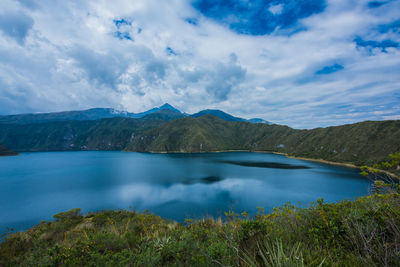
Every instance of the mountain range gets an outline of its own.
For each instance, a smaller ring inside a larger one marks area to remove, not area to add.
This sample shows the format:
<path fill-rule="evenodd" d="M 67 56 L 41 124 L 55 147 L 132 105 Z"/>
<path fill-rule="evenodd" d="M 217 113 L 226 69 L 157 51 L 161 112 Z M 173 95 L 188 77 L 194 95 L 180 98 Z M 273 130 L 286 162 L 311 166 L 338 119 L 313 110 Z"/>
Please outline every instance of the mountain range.
<path fill-rule="evenodd" d="M 166 105 L 159 108 L 151 110 L 137 118 L 128 117 L 128 113 L 110 118 L 96 117 L 100 115 L 83 111 L 81 113 L 73 112 L 69 115 L 65 113 L 45 114 L 30 114 L 27 118 L 22 117 L 4 116 L 0 124 L 0 143 L 17 152 L 34 151 L 71 151 L 94 150 L 111 150 L 145 152 L 209 152 L 235 150 L 273 152 L 285 153 L 294 156 L 312 158 L 359 165 L 364 164 L 370 164 L 385 159 L 389 153 L 394 153 L 400 151 L 400 120 L 384 121 L 369 121 L 339 126 L 306 130 L 299 130 L 281 125 L 261 123 L 253 123 L 217 110 L 207 110 L 191 115 L 184 114 Z M 116 113 L 108 112 L 110 117 Z"/>
<path fill-rule="evenodd" d="M 245 119 L 233 116 L 220 110 L 215 110 L 207 109 L 191 115 L 184 113 L 167 103 L 163 105 L 140 113 L 132 113 L 125 111 L 121 111 L 110 108 L 97 108 L 75 111 L 68 111 L 48 113 L 35 113 L 23 114 L 0 116 L 0 123 L 13 123 L 22 124 L 39 123 L 57 121 L 84 120 L 94 120 L 119 117 L 122 118 L 142 118 L 148 115 L 156 113 L 169 114 L 170 117 L 174 119 L 184 117 L 197 117 L 209 114 L 228 121 L 246 121 L 254 123 L 263 123 L 270 124 L 269 122 L 262 119 L 256 118 L 247 120 Z"/>

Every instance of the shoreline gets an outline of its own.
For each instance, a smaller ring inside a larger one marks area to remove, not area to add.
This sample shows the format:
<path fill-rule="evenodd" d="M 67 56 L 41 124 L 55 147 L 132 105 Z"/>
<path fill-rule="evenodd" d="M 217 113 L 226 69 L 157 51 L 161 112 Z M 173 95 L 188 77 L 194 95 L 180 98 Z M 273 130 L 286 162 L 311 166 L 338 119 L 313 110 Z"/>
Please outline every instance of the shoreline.
<path fill-rule="evenodd" d="M 4 155 L 0 155 L 0 157 L 8 157 L 13 156 L 17 156 L 20 154 L 16 153 L 18 154 L 12 154 Z"/>
<path fill-rule="evenodd" d="M 332 165 L 341 166 L 357 169 L 360 169 L 361 167 L 350 163 L 338 162 L 330 161 L 322 159 L 318 159 L 310 158 L 303 157 L 291 156 L 285 153 L 273 152 L 271 153 L 276 154 L 277 154 L 286 156 L 287 158 L 296 159 L 307 161 L 309 161 L 321 163 Z"/>
<path fill-rule="evenodd" d="M 281 152 L 265 151 L 261 151 L 253 150 L 255 151 L 247 150 L 219 150 L 215 151 L 193 152 L 171 151 L 167 151 L 169 152 L 163 151 L 150 151 L 146 153 L 159 154 L 165 154 L 172 153 L 170 154 L 191 153 L 215 153 L 236 152 L 244 152 L 259 153 L 263 153 L 280 155 L 284 156 L 288 158 L 301 160 L 308 161 L 317 162 L 331 165 L 342 166 L 351 168 L 360 169 L 360 167 L 350 163 L 347 163 L 335 162 L 322 159 L 318 159 L 302 157 L 290 156 L 289 154 Z M 136 152 L 134 151 L 125 151 L 128 152 Z"/>
<path fill-rule="evenodd" d="M 205 153 L 216 153 L 239 152 L 265 153 L 272 154 L 281 155 L 291 159 L 295 159 L 314 162 L 326 164 L 331 165 L 346 167 L 356 169 L 361 169 L 361 167 L 350 163 L 338 162 L 330 161 L 322 159 L 309 158 L 292 156 L 286 153 L 280 152 L 269 151 L 247 150 L 227 150 L 205 151 L 194 152 L 182 151 L 146 151 L 138 152 L 140 151 L 117 150 L 75 150 L 71 151 L 33 151 L 36 152 L 69 152 L 92 151 L 105 151 L 128 152 L 139 153 L 162 154 L 169 154 L 167 153 L 176 154 L 182 154 L 186 153 L 191 154 L 196 153 L 200 154 Z M 398 180 L 400 180 L 400 177 L 392 173 L 385 170 L 378 170 Z M 17 156 L 20 154 L 18 153 L 15 155 L 0 155 L 0 157 L 13 156 Z M 32 152 L 27 153 L 33 153 Z"/>
<path fill-rule="evenodd" d="M 317 162 L 332 165 L 347 167 L 361 170 L 361 166 L 359 166 L 349 163 L 344 163 L 329 161 L 322 159 L 317 159 L 301 157 L 291 156 L 286 153 L 276 152 L 270 152 L 274 154 L 283 155 L 287 157 L 287 158 L 303 160 L 308 161 Z M 384 173 L 398 180 L 400 180 L 400 177 L 393 173 L 389 172 L 385 170 L 377 169 L 378 170 L 382 173 Z"/>
<path fill-rule="evenodd" d="M 218 150 L 216 151 L 200 151 L 196 152 L 180 151 L 155 151 L 140 152 L 138 153 L 143 153 L 160 154 L 186 154 L 195 154 L 212 153 L 216 153 L 235 152 L 258 152 L 258 151 L 240 150 Z M 121 152 L 139 152 L 137 151 L 125 151 L 125 150 Z"/>

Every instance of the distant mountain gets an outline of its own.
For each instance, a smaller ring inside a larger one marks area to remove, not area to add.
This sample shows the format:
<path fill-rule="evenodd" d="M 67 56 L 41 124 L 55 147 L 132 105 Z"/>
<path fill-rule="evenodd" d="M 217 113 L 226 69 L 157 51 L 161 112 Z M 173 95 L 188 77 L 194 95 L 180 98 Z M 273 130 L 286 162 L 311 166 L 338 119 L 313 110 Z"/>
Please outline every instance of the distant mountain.
<path fill-rule="evenodd" d="M 147 115 L 158 112 L 167 110 L 175 113 L 175 117 L 182 117 L 177 114 L 183 114 L 178 110 L 167 103 L 160 107 L 151 109 L 145 112 L 139 113 L 132 113 L 124 111 L 121 111 L 110 108 L 95 108 L 86 110 L 78 111 L 69 111 L 49 113 L 42 113 L 20 114 L 16 115 L 0 116 L 0 123 L 11 123 L 22 124 L 39 123 L 57 121 L 90 120 L 96 120 L 101 119 L 118 117 L 127 118 L 141 118 Z"/>
<path fill-rule="evenodd" d="M 165 104 L 159 107 L 153 108 L 147 111 L 141 113 L 135 114 L 139 116 L 138 118 L 142 117 L 149 114 L 157 112 L 163 110 L 174 111 L 172 112 L 182 114 L 181 111 L 180 111 L 169 104 L 167 103 L 165 103 Z"/>
<path fill-rule="evenodd" d="M 161 120 L 168 121 L 184 117 L 186 116 L 178 110 L 173 108 L 161 108 L 165 106 L 165 105 L 161 107 L 160 108 L 160 109 L 146 115 L 142 117 L 143 119 L 148 120 Z"/>
<path fill-rule="evenodd" d="M 258 123 L 271 124 L 271 122 L 265 120 L 260 118 L 251 118 L 253 119 L 249 119 L 246 121 L 253 123 Z"/>
<path fill-rule="evenodd" d="M 154 118 L 143 118 L 139 119 L 129 118 L 108 118 L 106 119 L 94 120 L 58 121 L 27 124 L 4 124 L 0 125 L 0 142 L 11 149 L 18 152 L 55 151 L 107 150 L 123 150 L 136 136 L 140 136 L 150 129 L 157 128 L 169 121 L 161 120 Z"/>
<path fill-rule="evenodd" d="M 217 117 L 226 121 L 241 122 L 260 123 L 271 124 L 271 123 L 265 120 L 258 118 L 249 119 L 249 120 L 243 118 L 237 117 L 235 117 L 227 113 L 220 110 L 210 109 L 206 109 L 194 114 L 188 116 L 195 118 L 196 118 L 207 115 L 211 115 Z"/>
<path fill-rule="evenodd" d="M 15 152 L 8 149 L 4 146 L 0 144 L 0 156 L 12 156 L 17 155 L 19 154 Z"/>
<path fill-rule="evenodd" d="M 38 123 L 54 121 L 82 120 L 95 120 L 104 118 L 123 117 L 129 117 L 133 114 L 126 112 L 118 111 L 114 109 L 108 108 L 95 108 L 86 110 L 78 111 L 70 111 L 47 113 L 42 113 L 20 114 L 16 115 L 0 116 L 0 123 L 12 123 L 21 124 Z"/>
<path fill-rule="evenodd" d="M 233 116 L 220 110 L 208 109 L 206 109 L 194 114 L 190 115 L 190 117 L 196 118 L 207 115 L 211 115 L 227 121 L 239 121 L 241 122 L 246 121 L 245 119 Z"/>
<path fill-rule="evenodd" d="M 191 115 L 185 114 L 166 102 L 164 105 L 139 113 L 132 113 L 125 111 L 121 111 L 110 108 L 96 108 L 85 110 L 56 112 L 48 113 L 35 113 L 23 114 L 0 116 L 0 123 L 23 124 L 40 123 L 58 121 L 74 121 L 95 120 L 118 117 L 125 118 L 142 118 L 152 114 L 156 114 L 157 119 L 163 119 L 168 120 L 180 118 L 187 116 L 197 118 L 206 115 L 211 115 L 227 121 L 232 121 L 271 124 L 263 119 L 252 119 L 248 120 L 233 116 L 220 110 L 207 109 Z"/>

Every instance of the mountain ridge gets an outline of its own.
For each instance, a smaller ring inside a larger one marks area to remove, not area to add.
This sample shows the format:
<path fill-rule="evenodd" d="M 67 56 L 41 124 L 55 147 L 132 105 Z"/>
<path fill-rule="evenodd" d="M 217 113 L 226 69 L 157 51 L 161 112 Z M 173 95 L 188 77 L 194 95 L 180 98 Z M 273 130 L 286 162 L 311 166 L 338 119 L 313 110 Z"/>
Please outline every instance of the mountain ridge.
<path fill-rule="evenodd" d="M 18 152 L 31 151 L 70 151 L 93 150 L 109 150 L 145 152 L 211 152 L 235 150 L 274 152 L 285 153 L 291 156 L 311 158 L 358 165 L 372 163 L 385 160 L 388 154 L 400 151 L 400 120 L 390 121 L 369 121 L 352 124 L 307 130 L 299 130 L 281 125 L 253 124 L 249 122 L 226 121 L 208 114 L 197 118 L 189 117 L 174 117 L 178 114 L 172 110 L 151 114 L 141 118 L 111 118 L 88 121 L 63 121 L 27 124 L 0 124 L 0 142 L 11 149 Z"/>
<path fill-rule="evenodd" d="M 153 108 L 143 112 L 137 113 L 132 113 L 125 111 L 121 111 L 111 108 L 93 108 L 85 110 L 65 111 L 60 112 L 38 113 L 31 113 L 11 115 L 4 115 L 0 116 L 0 123 L 8 123 L 25 124 L 58 121 L 81 120 L 94 120 L 117 117 L 128 118 L 142 118 L 148 115 L 156 113 L 165 113 L 164 111 L 172 112 L 175 113 L 175 118 L 188 116 L 194 117 L 198 117 L 203 115 L 210 114 L 225 120 L 232 121 L 248 121 L 254 123 L 265 123 L 270 124 L 269 122 L 262 119 L 252 119 L 248 120 L 233 116 L 220 110 L 206 109 L 190 115 L 182 112 L 168 103 L 164 103 L 162 106 Z"/>

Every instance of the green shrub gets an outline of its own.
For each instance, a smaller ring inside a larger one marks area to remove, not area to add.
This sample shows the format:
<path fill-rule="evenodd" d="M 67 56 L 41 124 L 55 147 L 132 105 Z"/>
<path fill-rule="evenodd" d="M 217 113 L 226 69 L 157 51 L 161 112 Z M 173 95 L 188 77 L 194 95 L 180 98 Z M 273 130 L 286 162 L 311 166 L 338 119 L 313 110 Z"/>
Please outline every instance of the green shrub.
<path fill-rule="evenodd" d="M 321 199 L 307 208 L 299 208 L 289 205 L 277 208 L 272 213 L 266 214 L 261 210 L 255 218 L 232 216 L 225 221 L 211 219 L 193 220 L 187 224 L 181 224 L 163 219 L 152 214 L 121 210 L 90 213 L 84 216 L 77 209 L 57 214 L 53 222 L 43 222 L 27 231 L 6 235 L 0 245 L 0 266 L 56 266 L 60 265 L 73 266 L 244 266 L 318 266 L 322 264 L 326 266 L 397 266 L 400 261 L 400 195 L 396 193 L 390 194 L 375 194 L 351 201 L 347 200 L 337 203 L 326 203 Z"/>

